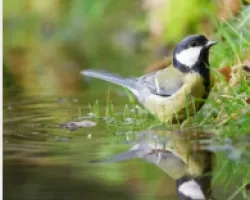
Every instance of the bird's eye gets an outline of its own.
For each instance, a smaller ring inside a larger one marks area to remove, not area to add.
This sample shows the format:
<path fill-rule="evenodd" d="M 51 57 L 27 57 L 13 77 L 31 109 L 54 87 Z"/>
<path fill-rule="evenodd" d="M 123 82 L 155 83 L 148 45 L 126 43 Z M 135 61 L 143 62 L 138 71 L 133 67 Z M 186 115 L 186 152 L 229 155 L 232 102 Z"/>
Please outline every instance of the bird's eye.
<path fill-rule="evenodd" d="M 193 47 L 197 46 L 196 42 L 193 42 L 189 45 L 192 47 Z"/>

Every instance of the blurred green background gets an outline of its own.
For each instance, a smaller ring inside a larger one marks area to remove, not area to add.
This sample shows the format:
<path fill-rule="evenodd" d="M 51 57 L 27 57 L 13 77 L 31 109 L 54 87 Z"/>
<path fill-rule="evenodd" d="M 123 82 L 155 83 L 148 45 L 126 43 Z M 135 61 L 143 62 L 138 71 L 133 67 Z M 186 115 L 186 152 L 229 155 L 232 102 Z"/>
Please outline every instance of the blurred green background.
<path fill-rule="evenodd" d="M 151 0 L 132 1 L 98 0 L 46 0 L 42 1 L 32 0 L 5 0 L 3 4 L 4 74 L 5 87 L 11 84 L 22 88 L 22 92 L 27 94 L 36 93 L 55 94 L 76 92 L 81 86 L 80 82 L 79 71 L 84 68 L 98 68 L 116 70 L 125 74 L 132 74 L 140 72 L 157 59 L 170 54 L 173 46 L 184 36 L 191 33 L 203 33 L 212 34 L 213 28 L 210 17 L 216 14 L 220 7 L 219 1 L 202 1 L 196 0 L 188 1 L 182 0 L 178 1 L 164 0 L 155 1 Z"/>

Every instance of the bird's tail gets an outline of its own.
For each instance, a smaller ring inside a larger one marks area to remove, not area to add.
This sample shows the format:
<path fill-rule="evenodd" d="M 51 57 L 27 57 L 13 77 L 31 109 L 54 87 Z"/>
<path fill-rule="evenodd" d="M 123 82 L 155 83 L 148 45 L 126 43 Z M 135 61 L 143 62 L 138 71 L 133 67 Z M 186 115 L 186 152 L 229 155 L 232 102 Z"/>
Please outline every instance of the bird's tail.
<path fill-rule="evenodd" d="M 144 158 L 150 151 L 151 153 L 151 148 L 149 147 L 147 143 L 137 143 L 130 149 L 128 151 L 122 152 L 111 157 L 107 159 L 101 160 L 94 160 L 90 162 L 92 163 L 113 163 L 120 162 L 137 158 Z"/>
<path fill-rule="evenodd" d="M 124 87 L 128 89 L 141 101 L 144 95 L 145 96 L 148 91 L 148 89 L 144 86 L 142 84 L 138 83 L 136 79 L 126 78 L 113 74 L 105 72 L 98 71 L 92 70 L 85 70 L 81 71 L 81 74 L 85 76 L 96 78 L 110 82 Z"/>
<path fill-rule="evenodd" d="M 115 155 L 112 157 L 107 159 L 101 160 L 93 160 L 89 162 L 91 163 L 113 163 L 120 162 L 133 159 L 136 158 L 138 158 L 138 150 L 133 150 L 135 151 L 129 151 L 123 152 L 119 154 Z"/>

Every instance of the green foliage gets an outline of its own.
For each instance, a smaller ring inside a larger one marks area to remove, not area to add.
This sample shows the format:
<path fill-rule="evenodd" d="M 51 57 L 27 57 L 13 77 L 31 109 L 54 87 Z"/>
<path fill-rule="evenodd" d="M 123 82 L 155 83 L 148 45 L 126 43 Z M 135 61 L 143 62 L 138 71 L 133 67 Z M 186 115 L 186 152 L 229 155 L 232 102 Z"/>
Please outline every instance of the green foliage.
<path fill-rule="evenodd" d="M 164 27 L 166 27 L 166 29 L 164 33 L 164 40 L 167 41 L 176 43 L 177 42 L 187 34 L 192 33 L 196 33 L 202 31 L 201 27 L 198 25 L 201 23 L 202 19 L 206 19 L 206 14 L 210 13 L 211 15 L 215 14 L 215 4 L 211 1 L 206 1 L 194 0 L 188 1 L 184 0 L 180 0 L 178 1 L 171 1 L 167 4 L 165 10 L 164 8 L 160 9 L 163 10 L 159 14 L 161 18 L 164 22 Z"/>
<path fill-rule="evenodd" d="M 231 66 L 237 63 L 241 63 L 242 59 L 245 59 L 248 54 L 249 56 L 250 48 L 250 36 L 249 32 L 250 24 L 250 6 L 246 6 L 242 11 L 239 16 L 228 21 L 222 21 L 224 22 L 214 20 L 214 23 L 217 27 L 217 31 L 214 36 L 219 39 L 223 39 L 221 43 L 216 47 L 216 53 L 211 56 L 213 62 L 213 66 L 221 67 L 222 66 Z"/>

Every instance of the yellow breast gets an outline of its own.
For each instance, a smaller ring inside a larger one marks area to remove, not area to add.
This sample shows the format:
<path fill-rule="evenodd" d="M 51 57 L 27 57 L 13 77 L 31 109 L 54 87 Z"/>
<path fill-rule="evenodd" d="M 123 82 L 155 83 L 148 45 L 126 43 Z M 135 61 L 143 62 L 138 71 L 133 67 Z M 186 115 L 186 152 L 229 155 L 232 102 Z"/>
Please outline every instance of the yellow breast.
<path fill-rule="evenodd" d="M 176 93 L 169 97 L 165 97 L 156 95 L 151 95 L 146 99 L 144 104 L 147 109 L 153 114 L 157 116 L 163 122 L 171 121 L 176 120 L 181 122 L 188 116 L 192 114 L 198 110 L 203 103 L 201 100 L 205 93 L 206 93 L 205 88 L 203 82 L 203 78 L 197 73 L 189 73 L 182 78 L 184 83 L 180 89 Z"/>

